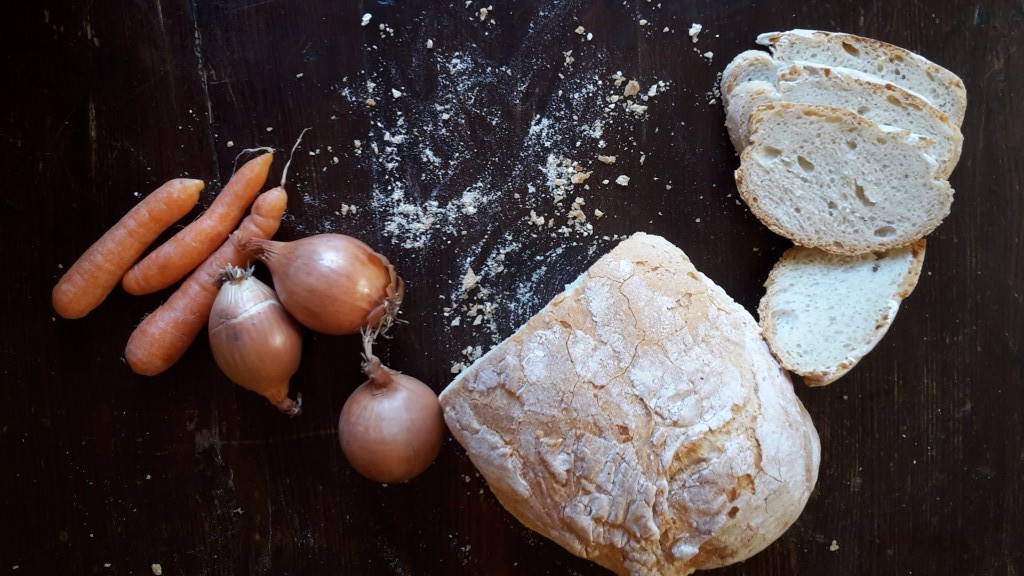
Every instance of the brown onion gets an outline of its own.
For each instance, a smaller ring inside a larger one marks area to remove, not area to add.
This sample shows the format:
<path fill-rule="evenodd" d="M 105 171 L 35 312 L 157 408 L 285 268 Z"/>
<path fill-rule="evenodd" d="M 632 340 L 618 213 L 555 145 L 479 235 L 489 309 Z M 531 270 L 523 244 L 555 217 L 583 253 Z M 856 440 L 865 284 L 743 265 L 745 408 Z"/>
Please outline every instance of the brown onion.
<path fill-rule="evenodd" d="M 282 304 L 300 323 L 316 331 L 328 334 L 354 334 L 364 327 L 385 329 L 394 321 L 404 293 L 404 283 L 387 259 L 356 238 L 339 234 L 320 234 L 289 242 L 255 239 L 241 239 L 240 248 L 254 255 L 266 264 L 271 272 L 276 290 Z"/>
<path fill-rule="evenodd" d="M 400 483 L 408 481 L 421 473 L 433 462 L 440 450 L 444 437 L 445 426 L 441 406 L 435 393 L 421 381 L 384 366 L 371 350 L 372 338 L 364 330 L 364 350 L 362 370 L 369 378 L 351 394 L 343 407 L 339 420 L 339 439 L 343 453 L 351 465 L 361 474 L 371 480 L 383 483 Z"/>
<path fill-rule="evenodd" d="M 212 308 L 209 320 L 209 340 L 215 361 L 226 376 L 238 385 L 262 395 L 283 412 L 293 416 L 300 413 L 300 403 L 288 397 L 289 381 L 299 367 L 302 345 L 301 329 L 283 307 L 270 287 L 252 276 L 252 268 L 245 270 L 229 265 L 220 274 L 221 286 Z"/>

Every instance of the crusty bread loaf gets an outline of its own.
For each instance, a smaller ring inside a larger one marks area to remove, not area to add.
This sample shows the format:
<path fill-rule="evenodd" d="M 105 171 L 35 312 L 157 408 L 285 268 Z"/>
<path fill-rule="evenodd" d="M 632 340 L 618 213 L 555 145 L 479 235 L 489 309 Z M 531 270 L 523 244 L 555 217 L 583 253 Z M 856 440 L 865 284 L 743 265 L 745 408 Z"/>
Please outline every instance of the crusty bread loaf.
<path fill-rule="evenodd" d="M 734 90 L 744 83 L 752 81 L 761 81 L 774 85 L 776 77 L 776 71 L 779 65 L 768 53 L 762 50 L 748 50 L 739 54 L 728 64 L 723 72 L 720 82 L 720 92 L 723 103 L 728 109 Z"/>
<path fill-rule="evenodd" d="M 796 246 L 787 251 L 773 269 L 765 284 L 767 290 L 758 308 L 763 334 L 774 354 L 785 368 L 802 376 L 806 384 L 813 386 L 829 384 L 845 374 L 882 339 L 894 320 L 902 300 L 912 292 L 918 281 L 925 254 L 925 239 L 910 245 L 885 252 L 851 256 L 839 256 L 816 249 Z"/>
<path fill-rule="evenodd" d="M 774 84 L 775 94 L 768 92 L 762 82 L 742 83 L 735 91 L 727 111 L 727 127 L 736 150 L 740 153 L 749 143 L 749 117 L 758 104 L 773 101 L 819 104 L 848 109 L 878 123 L 905 129 L 929 137 L 935 144 L 932 153 L 941 167 L 939 173 L 940 177 L 949 177 L 959 159 L 962 145 L 962 134 L 943 112 L 922 98 L 895 85 L 853 70 L 802 62 L 779 68 Z"/>
<path fill-rule="evenodd" d="M 501 503 L 520 521 L 574 553 L 620 574 L 684 574 L 740 561 L 758 552 L 784 532 L 800 514 L 816 481 L 820 449 L 818 436 L 788 377 L 772 356 L 750 314 L 693 267 L 684 253 L 662 238 L 639 233 L 620 243 L 516 332 L 459 375 L 440 395 L 448 426 Z"/>
<path fill-rule="evenodd" d="M 786 32 L 773 32 L 759 35 L 756 42 L 770 47 L 775 60 L 785 64 L 802 61 L 849 68 L 879 77 L 920 95 L 948 115 L 954 125 L 958 127 L 962 124 L 966 109 L 966 92 L 962 80 L 952 72 L 911 51 L 877 40 L 844 33 L 834 33 L 799 29 Z"/>
<path fill-rule="evenodd" d="M 949 212 L 954 190 L 940 177 L 940 168 L 931 155 L 932 141 L 909 131 L 883 126 L 844 109 L 810 104 L 778 103 L 759 106 L 751 118 L 751 144 L 743 151 L 736 179 L 738 190 L 753 213 L 769 228 L 801 245 L 816 247 L 838 254 L 859 254 L 902 246 L 921 238 L 935 228 Z"/>

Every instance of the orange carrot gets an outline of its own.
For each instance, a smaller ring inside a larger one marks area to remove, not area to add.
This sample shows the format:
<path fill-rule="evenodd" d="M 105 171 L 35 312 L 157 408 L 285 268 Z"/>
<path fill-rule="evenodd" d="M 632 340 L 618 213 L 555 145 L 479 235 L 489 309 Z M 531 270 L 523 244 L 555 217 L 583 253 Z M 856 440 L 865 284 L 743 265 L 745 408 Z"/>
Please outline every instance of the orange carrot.
<path fill-rule="evenodd" d="M 143 375 L 156 375 L 166 370 L 184 355 L 190 345 L 206 324 L 218 291 L 216 280 L 218 273 L 228 264 L 242 267 L 250 258 L 236 247 L 234 238 L 230 237 L 195 270 L 159 308 L 145 318 L 130 336 L 125 352 L 125 358 L 133 371 Z M 281 186 L 261 194 L 254 203 L 251 214 L 242 221 L 236 233 L 239 237 L 268 239 L 276 233 L 287 204 L 287 193 Z"/>
<path fill-rule="evenodd" d="M 64 318 L 73 319 L 83 317 L 100 304 L 119 282 L 124 274 L 154 240 L 170 226 L 189 212 L 196 204 L 204 185 L 203 181 L 190 179 L 173 179 L 158 188 L 135 206 L 83 253 L 81 257 L 66 271 L 52 291 L 52 304 L 55 311 Z"/>
<path fill-rule="evenodd" d="M 235 227 L 266 181 L 273 154 L 267 153 L 247 162 L 234 174 L 204 214 L 183 229 L 131 268 L 122 278 L 122 286 L 128 293 L 136 295 L 147 294 L 163 289 L 175 283 L 204 261 L 219 246 Z"/>

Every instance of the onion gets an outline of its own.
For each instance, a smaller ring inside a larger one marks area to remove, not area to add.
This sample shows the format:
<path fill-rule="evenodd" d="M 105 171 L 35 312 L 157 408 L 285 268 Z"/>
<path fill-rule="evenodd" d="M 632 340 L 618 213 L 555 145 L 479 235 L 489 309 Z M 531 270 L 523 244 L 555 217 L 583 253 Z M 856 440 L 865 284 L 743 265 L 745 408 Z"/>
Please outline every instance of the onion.
<path fill-rule="evenodd" d="M 302 344 L 301 329 L 285 310 L 270 287 L 252 276 L 252 268 L 245 270 L 229 265 L 220 274 L 221 286 L 212 308 L 209 320 L 209 340 L 215 361 L 226 376 L 238 385 L 262 395 L 283 412 L 293 416 L 300 413 L 300 403 L 288 397 L 289 380 L 299 368 Z"/>
<path fill-rule="evenodd" d="M 406 482 L 423 472 L 435 459 L 442 445 L 445 427 L 441 406 L 435 393 L 421 381 L 384 366 L 371 350 L 372 341 L 376 333 L 363 331 L 364 351 L 362 369 L 368 379 L 351 394 L 341 411 L 338 431 L 341 448 L 349 463 L 361 474 L 371 480 L 383 483 L 399 483 Z"/>
<path fill-rule="evenodd" d="M 320 234 L 289 242 L 256 239 L 240 239 L 240 248 L 256 256 L 269 267 L 280 301 L 296 320 L 311 329 L 328 334 L 353 334 L 365 327 L 385 331 L 395 319 L 404 293 L 404 283 L 387 259 L 356 238 L 340 234 Z"/>

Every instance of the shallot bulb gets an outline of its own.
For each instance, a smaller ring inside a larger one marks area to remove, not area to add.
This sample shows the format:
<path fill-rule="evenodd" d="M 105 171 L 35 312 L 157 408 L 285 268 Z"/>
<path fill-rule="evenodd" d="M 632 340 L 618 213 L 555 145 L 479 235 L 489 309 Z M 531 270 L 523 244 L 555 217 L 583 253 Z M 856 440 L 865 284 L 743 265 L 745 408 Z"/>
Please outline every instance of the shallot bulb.
<path fill-rule="evenodd" d="M 362 369 L 368 378 L 348 398 L 340 414 L 338 431 L 341 448 L 347 460 L 364 478 L 383 483 L 399 483 L 406 482 L 423 472 L 433 462 L 440 450 L 444 437 L 445 426 L 441 406 L 435 393 L 421 381 L 384 366 L 371 350 L 372 337 L 364 330 L 364 351 Z"/>
<path fill-rule="evenodd" d="M 252 276 L 252 268 L 245 270 L 229 265 L 220 274 L 221 287 L 215 300 L 209 319 L 209 340 L 215 361 L 227 377 L 240 386 L 263 395 L 272 404 L 285 413 L 293 416 L 300 413 L 300 403 L 288 397 L 289 380 L 299 368 L 302 345 L 301 328 L 279 302 L 273 289 Z"/>
<path fill-rule="evenodd" d="M 395 319 L 404 293 L 404 283 L 387 259 L 356 238 L 339 234 L 320 234 L 289 242 L 255 239 L 240 239 L 240 248 L 254 255 L 269 267 L 280 301 L 296 320 L 310 329 L 327 334 L 355 334 L 363 327 L 385 331 Z"/>

